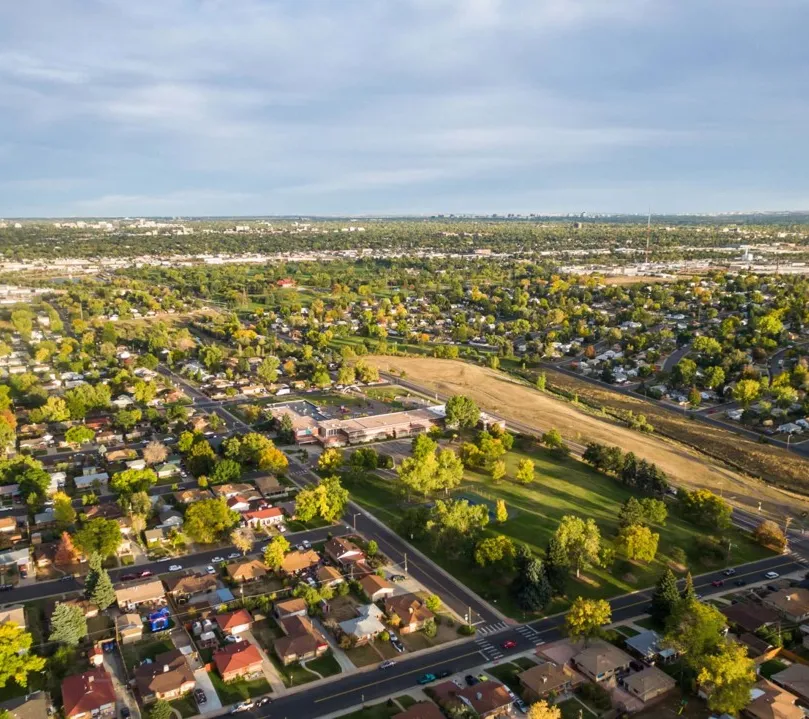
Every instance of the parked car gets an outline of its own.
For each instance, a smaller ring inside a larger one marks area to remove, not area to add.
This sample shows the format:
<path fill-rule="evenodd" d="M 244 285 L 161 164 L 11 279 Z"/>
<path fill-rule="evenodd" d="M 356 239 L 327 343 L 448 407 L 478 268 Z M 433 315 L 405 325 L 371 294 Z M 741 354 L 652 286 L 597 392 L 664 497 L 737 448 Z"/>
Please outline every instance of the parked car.
<path fill-rule="evenodd" d="M 263 696 L 256 702 L 256 706 L 263 706 L 270 703 L 272 700 L 272 698 L 268 696 Z"/>
<path fill-rule="evenodd" d="M 120 715 L 121 719 L 128 719 L 131 715 L 131 713 L 128 707 L 124 706 L 125 707 L 122 707 L 120 711 Z"/>
<path fill-rule="evenodd" d="M 182 565 L 175 564 L 171 564 L 168 569 L 171 572 L 181 571 L 183 569 Z"/>
<path fill-rule="evenodd" d="M 15 585 L 11 584 L 0 584 L 0 591 L 9 591 L 13 589 Z"/>
<path fill-rule="evenodd" d="M 203 704 L 207 702 L 207 698 L 204 690 L 200 688 L 196 688 L 194 691 L 194 696 L 197 704 Z"/>
<path fill-rule="evenodd" d="M 735 575 L 736 571 L 734 568 L 729 568 L 723 572 L 724 576 L 731 576 Z"/>
<path fill-rule="evenodd" d="M 228 635 L 225 637 L 225 641 L 229 643 L 236 643 L 240 641 L 240 638 L 236 636 L 232 635 Z"/>
<path fill-rule="evenodd" d="M 779 578 L 780 574 L 776 572 L 772 571 L 771 571 L 764 573 L 764 578 L 770 580 L 776 579 Z"/>
<path fill-rule="evenodd" d="M 465 681 L 468 686 L 473 686 L 480 682 L 479 681 L 476 677 L 470 674 L 469 674 L 465 676 Z"/>
<path fill-rule="evenodd" d="M 138 575 L 130 573 L 126 574 L 125 574 L 120 577 L 121 581 L 130 581 L 134 580 L 138 578 Z"/>
<path fill-rule="evenodd" d="M 231 560 L 240 558 L 242 556 L 237 552 L 233 552 L 229 554 L 228 553 L 227 559 Z"/>
<path fill-rule="evenodd" d="M 402 574 L 394 574 L 389 577 L 390 581 L 393 582 L 401 582 L 405 580 L 406 576 Z"/>
<path fill-rule="evenodd" d="M 489 680 L 488 676 L 482 673 L 478 675 L 477 674 L 477 678 L 480 682 L 484 682 Z"/>
<path fill-rule="evenodd" d="M 66 575 L 62 577 L 61 576 L 60 581 L 65 582 L 73 580 L 73 576 L 71 575 Z"/>
<path fill-rule="evenodd" d="M 379 666 L 380 669 L 386 669 L 391 668 L 396 665 L 396 662 L 392 660 L 384 660 Z"/>
<path fill-rule="evenodd" d="M 513 706 L 515 706 L 520 713 L 524 714 L 528 714 L 528 706 L 523 700 L 519 698 L 513 702 Z"/>
<path fill-rule="evenodd" d="M 449 677 L 453 672 L 450 670 L 443 670 L 436 672 L 436 677 L 439 679 L 443 679 Z"/>
<path fill-rule="evenodd" d="M 214 563 L 219 563 L 224 562 L 224 558 L 219 556 L 215 556 L 211 561 Z"/>
<path fill-rule="evenodd" d="M 302 543 L 302 545 L 306 550 L 311 549 L 311 544 L 309 540 L 303 540 Z"/>
<path fill-rule="evenodd" d="M 710 584 L 714 587 L 722 587 L 724 584 L 724 580 L 715 580 Z"/>
<path fill-rule="evenodd" d="M 503 649 L 508 650 L 515 648 L 517 646 L 517 642 L 513 640 L 508 640 L 504 642 L 503 641 L 502 647 Z"/>
<path fill-rule="evenodd" d="M 734 582 L 735 585 L 739 587 L 743 587 L 747 584 L 746 580 L 742 579 L 739 579 Z"/>
<path fill-rule="evenodd" d="M 417 679 L 417 684 L 424 685 L 430 683 L 436 679 L 435 675 L 431 673 L 426 673 L 421 676 Z"/>
<path fill-rule="evenodd" d="M 392 631 L 390 634 L 390 642 L 394 648 L 397 652 L 402 653 L 405 651 L 405 648 L 396 635 Z"/>
<path fill-rule="evenodd" d="M 216 573 L 216 571 L 212 565 L 208 565 L 206 568 L 206 573 L 212 575 Z"/>
<path fill-rule="evenodd" d="M 141 578 L 145 578 L 150 577 L 153 575 L 152 571 L 148 570 L 144 570 L 140 572 L 138 576 Z"/>

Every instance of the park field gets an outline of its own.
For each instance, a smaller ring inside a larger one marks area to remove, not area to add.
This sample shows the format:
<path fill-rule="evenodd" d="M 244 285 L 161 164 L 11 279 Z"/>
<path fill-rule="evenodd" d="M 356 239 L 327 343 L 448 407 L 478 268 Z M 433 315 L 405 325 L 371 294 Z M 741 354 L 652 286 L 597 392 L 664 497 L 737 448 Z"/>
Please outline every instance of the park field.
<path fill-rule="evenodd" d="M 624 501 L 635 494 L 615 480 L 597 472 L 575 459 L 555 459 L 543 448 L 533 446 L 526 449 L 515 449 L 506 455 L 507 479 L 495 484 L 488 475 L 467 470 L 462 485 L 452 494 L 456 498 L 489 505 L 493 510 L 496 499 L 504 499 L 510 518 L 501 525 L 491 521 L 485 531 L 488 536 L 503 534 L 541 554 L 562 517 L 571 514 L 594 519 L 600 528 L 603 546 L 613 546 L 618 530 L 618 513 Z M 772 553 L 753 542 L 747 535 L 733 528 L 723 535 L 723 540 L 731 543 L 731 553 L 720 560 L 709 560 L 702 555 L 694 540 L 706 532 L 678 517 L 670 504 L 670 515 L 664 526 L 652 528 L 661 535 L 656 559 L 648 565 L 628 561 L 618 553 L 611 567 L 590 569 L 578 579 L 571 575 L 567 589 L 568 601 L 556 601 L 548 612 L 562 610 L 570 599 L 577 597 L 609 598 L 653 585 L 665 567 L 674 563 L 673 551 L 679 547 L 686 553 L 688 568 L 695 574 L 766 557 Z M 495 602 L 506 614 L 522 620 L 523 614 L 514 604 L 508 591 L 511 577 L 442 555 L 427 543 L 415 541 L 414 545 L 483 597 Z M 397 480 L 374 475 L 347 483 L 353 499 L 395 529 L 403 511 L 411 506 L 398 490 Z M 512 481 L 518 462 L 526 457 L 535 462 L 535 481 L 527 486 Z"/>
<path fill-rule="evenodd" d="M 686 426 L 691 430 L 681 443 L 656 434 L 642 434 L 606 417 L 538 390 L 501 372 L 459 361 L 412 357 L 370 356 L 364 359 L 383 371 L 402 376 L 428 389 L 445 395 L 466 394 L 484 410 L 533 427 L 539 432 L 555 426 L 566 440 L 586 444 L 589 440 L 618 446 L 625 451 L 630 451 L 663 469 L 674 483 L 691 489 L 706 488 L 723 495 L 731 503 L 755 510 L 761 501 L 765 512 L 779 519 L 786 515 L 795 516 L 809 509 L 809 497 L 789 493 L 755 477 L 768 476 L 772 470 L 754 472 L 753 468 L 773 467 L 799 473 L 804 484 L 809 462 L 771 446 L 756 444 L 725 430 L 682 419 L 678 420 L 680 432 Z M 549 382 L 588 397 L 598 392 L 597 402 L 645 413 L 653 425 L 662 427 L 663 415 L 674 416 L 647 403 L 551 371 L 547 373 Z M 733 465 L 750 466 L 751 475 L 739 472 L 693 448 L 704 444 L 711 455 L 725 454 Z"/>

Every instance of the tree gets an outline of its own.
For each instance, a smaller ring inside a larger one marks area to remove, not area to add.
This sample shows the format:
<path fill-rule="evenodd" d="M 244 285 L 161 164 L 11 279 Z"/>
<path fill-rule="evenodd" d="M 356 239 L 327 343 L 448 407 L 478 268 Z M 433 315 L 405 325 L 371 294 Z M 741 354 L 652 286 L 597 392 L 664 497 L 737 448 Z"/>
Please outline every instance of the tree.
<path fill-rule="evenodd" d="M 343 463 L 343 455 L 342 451 L 336 448 L 327 448 L 320 456 L 318 460 L 318 469 L 325 472 L 335 472 Z"/>
<path fill-rule="evenodd" d="M 446 408 L 446 422 L 449 427 L 457 427 L 461 429 L 473 428 L 477 425 L 480 419 L 480 409 L 474 401 L 464 395 L 456 395 L 447 399 Z"/>
<path fill-rule="evenodd" d="M 644 522 L 645 517 L 642 505 L 635 497 L 629 497 L 622 505 L 618 515 L 619 525 L 621 528 L 640 524 Z"/>
<path fill-rule="evenodd" d="M 677 498 L 683 516 L 693 523 L 705 527 L 718 530 L 724 530 L 730 527 L 732 510 L 729 504 L 723 499 L 706 489 L 699 489 L 691 491 L 682 488 L 678 491 Z"/>
<path fill-rule="evenodd" d="M 700 669 L 706 656 L 714 653 L 724 641 L 725 617 L 714 607 L 692 598 L 686 598 L 676 604 L 666 624 L 664 644 L 673 648 L 683 655 L 684 660 L 695 672 Z"/>
<path fill-rule="evenodd" d="M 19 687 L 28 687 L 28 674 L 41 672 L 45 666 L 45 659 L 30 652 L 32 644 L 32 635 L 16 624 L 9 621 L 0 625 L 0 687 L 4 687 L 11 678 Z"/>
<path fill-rule="evenodd" d="M 465 551 L 474 546 L 482 530 L 489 523 L 488 508 L 484 505 L 470 505 L 467 500 L 437 500 L 430 512 L 426 527 L 435 548 L 439 547 L 449 556 L 458 556 Z"/>
<path fill-rule="evenodd" d="M 434 452 L 421 456 L 415 456 L 404 459 L 397 468 L 397 474 L 401 482 L 408 491 L 421 495 L 425 498 L 438 488 L 438 461 Z"/>
<path fill-rule="evenodd" d="M 90 586 L 89 597 L 93 603 L 97 605 L 102 612 L 116 602 L 115 590 L 107 570 L 102 567 L 99 559 L 98 566 L 93 568 L 94 577 L 91 583 L 89 574 L 84 585 Z"/>
<path fill-rule="evenodd" d="M 758 543 L 766 547 L 768 547 L 780 553 L 785 551 L 787 544 L 787 539 L 783 532 L 777 524 L 770 520 L 764 520 L 753 530 L 753 536 Z"/>
<path fill-rule="evenodd" d="M 411 443 L 411 457 L 416 460 L 421 460 L 425 459 L 431 455 L 435 455 L 438 448 L 438 444 L 426 434 L 422 434 L 415 436 Z"/>
<path fill-rule="evenodd" d="M 194 541 L 203 544 L 210 544 L 223 536 L 239 523 L 240 517 L 239 513 L 229 508 L 223 497 L 218 498 L 202 500 L 191 505 L 186 512 L 182 530 Z"/>
<path fill-rule="evenodd" d="M 608 602 L 600 599 L 596 600 L 578 597 L 573 602 L 565 618 L 565 624 L 568 635 L 574 639 L 584 638 L 585 642 L 600 631 L 601 627 L 609 623 L 611 619 L 611 609 Z"/>
<path fill-rule="evenodd" d="M 253 530 L 247 526 L 243 528 L 237 528 L 232 531 L 230 535 L 230 540 L 237 550 L 241 552 L 244 557 L 252 548 L 255 538 Z"/>
<path fill-rule="evenodd" d="M 761 392 L 761 385 L 756 380 L 748 379 L 743 379 L 738 381 L 732 391 L 732 396 L 735 401 L 739 402 L 742 406 L 746 408 L 754 401 L 758 398 Z"/>
<path fill-rule="evenodd" d="M 422 631 L 426 637 L 431 638 L 436 636 L 437 632 L 437 627 L 436 622 L 434 618 L 430 617 L 425 620 L 422 626 Z"/>
<path fill-rule="evenodd" d="M 438 452 L 436 460 L 435 485 L 437 489 L 443 490 L 447 493 L 458 486 L 462 481 L 464 473 L 464 467 L 462 462 L 456 453 L 450 449 L 443 449 Z"/>
<path fill-rule="evenodd" d="M 545 551 L 544 570 L 549 583 L 552 589 L 555 594 L 563 594 L 568 577 L 570 563 L 570 559 L 565 546 L 558 537 L 552 536 L 549 541 Z"/>
<path fill-rule="evenodd" d="M 209 479 L 209 485 L 217 485 L 238 482 L 242 474 L 242 466 L 238 461 L 228 458 L 219 460 L 215 465 Z"/>
<path fill-rule="evenodd" d="M 646 525 L 635 524 L 622 528 L 618 537 L 618 545 L 624 552 L 628 559 L 647 563 L 652 561 L 656 554 L 660 535 L 652 532 Z"/>
<path fill-rule="evenodd" d="M 425 600 L 425 605 L 427 609 L 434 613 L 438 613 L 440 611 L 442 604 L 441 600 L 439 596 L 435 594 L 430 594 Z"/>
<path fill-rule="evenodd" d="M 520 545 L 517 551 L 516 564 L 516 573 L 511 585 L 511 591 L 519 607 L 525 611 L 541 611 L 550 602 L 553 592 L 552 588 L 549 582 L 542 562 L 534 556 L 532 552 L 524 545 Z"/>
<path fill-rule="evenodd" d="M 746 646 L 734 641 L 725 641 L 716 653 L 706 656 L 697 678 L 700 685 L 711 687 L 707 701 L 709 709 L 718 714 L 729 714 L 735 716 L 749 704 L 752 688 L 757 679 L 754 661 L 748 657 Z"/>
<path fill-rule="evenodd" d="M 659 578 L 654 592 L 652 597 L 650 614 L 659 625 L 664 625 L 681 599 L 676 578 L 671 569 L 667 568 Z"/>
<path fill-rule="evenodd" d="M 497 499 L 496 501 L 495 518 L 497 522 L 501 524 L 507 521 L 509 517 L 507 507 L 505 501 L 502 499 Z"/>
<path fill-rule="evenodd" d="M 535 472 L 533 460 L 527 459 L 520 460 L 515 477 L 517 481 L 523 484 L 529 484 L 534 481 Z"/>
<path fill-rule="evenodd" d="M 652 524 L 660 526 L 664 526 L 668 515 L 668 510 L 664 501 L 652 498 L 644 498 L 639 501 L 643 512 L 643 521 L 647 524 Z"/>
<path fill-rule="evenodd" d="M 67 527 L 75 522 L 77 514 L 72 504 L 71 498 L 65 493 L 61 491 L 57 491 L 52 498 L 53 502 L 54 521 L 61 527 Z"/>
<path fill-rule="evenodd" d="M 30 415 L 33 422 L 64 422 L 70 419 L 70 412 L 64 399 L 58 397 L 52 396 L 47 399 L 44 405 L 31 411 Z"/>
<path fill-rule="evenodd" d="M 559 707 L 544 700 L 540 700 L 529 707 L 527 714 L 527 719 L 562 719 L 562 713 Z"/>
<path fill-rule="evenodd" d="M 272 384 L 278 379 L 278 370 L 280 363 L 278 357 L 272 356 L 267 356 L 262 361 L 257 368 L 256 373 L 259 379 L 265 384 Z"/>
<path fill-rule="evenodd" d="M 342 385 L 353 385 L 356 380 L 356 372 L 353 366 L 343 365 L 339 369 L 337 375 L 337 384 Z"/>
<path fill-rule="evenodd" d="M 506 465 L 505 461 L 501 460 L 497 460 L 491 464 L 490 471 L 493 482 L 498 483 L 505 477 L 506 473 Z"/>
<path fill-rule="evenodd" d="M 265 548 L 263 556 L 265 564 L 274 571 L 279 570 L 282 565 L 284 558 L 290 547 L 289 541 L 283 535 L 275 535 L 269 542 Z"/>
<path fill-rule="evenodd" d="M 369 540 L 369 541 L 366 547 L 366 553 L 368 557 L 375 557 L 378 553 L 379 549 L 378 544 L 375 540 Z"/>
<path fill-rule="evenodd" d="M 477 564 L 482 567 L 497 563 L 503 563 L 507 567 L 512 563 L 515 556 L 515 547 L 513 542 L 510 538 L 503 535 L 496 535 L 498 536 L 485 538 L 479 541 L 475 548 L 474 557 Z"/>
<path fill-rule="evenodd" d="M 164 700 L 159 700 L 152 706 L 147 719 L 173 719 L 175 712 L 170 703 Z"/>
<path fill-rule="evenodd" d="M 694 585 L 692 576 L 690 571 L 688 571 L 685 578 L 684 586 L 683 590 L 681 594 L 682 599 L 687 600 L 696 600 L 697 594 Z"/>
<path fill-rule="evenodd" d="M 288 460 L 285 454 L 272 443 L 268 439 L 269 445 L 264 448 L 259 455 L 256 464 L 259 469 L 277 474 L 284 474 L 288 468 Z"/>
<path fill-rule="evenodd" d="M 165 444 L 158 441 L 150 441 L 143 449 L 143 458 L 147 464 L 151 466 L 164 462 L 168 456 L 168 449 Z"/>
<path fill-rule="evenodd" d="M 99 517 L 88 521 L 74 536 L 75 545 L 86 555 L 98 554 L 102 559 L 114 555 L 122 541 L 120 526 L 116 521 Z"/>
<path fill-rule="evenodd" d="M 157 474 L 151 469 L 129 469 L 114 474 L 110 482 L 110 486 L 117 494 L 124 495 L 129 495 L 136 492 L 146 491 L 157 483 Z"/>
<path fill-rule="evenodd" d="M 537 376 L 535 384 L 538 390 L 543 391 L 546 389 L 547 380 L 545 372 L 540 372 Z"/>
<path fill-rule="evenodd" d="M 126 433 L 131 430 L 142 420 L 142 411 L 139 409 L 134 409 L 130 410 L 121 410 L 116 413 L 113 419 L 114 425 Z"/>
<path fill-rule="evenodd" d="M 685 387 L 693 384 L 697 369 L 696 363 L 692 360 L 688 358 L 682 358 L 674 367 L 671 374 L 673 383 L 678 386 Z"/>
<path fill-rule="evenodd" d="M 139 516 L 147 518 L 152 513 L 153 507 L 150 497 L 147 492 L 143 491 L 133 493 L 128 499 L 129 501 L 129 506 L 128 515 L 131 517 Z"/>
<path fill-rule="evenodd" d="M 555 428 L 551 428 L 541 436 L 541 443 L 555 455 L 560 456 L 567 456 L 571 451 L 564 441 L 559 431 Z"/>
<path fill-rule="evenodd" d="M 565 515 L 562 519 L 554 535 L 568 558 L 569 564 L 575 567 L 578 578 L 582 569 L 598 562 L 601 539 L 599 530 L 594 520 L 590 518 L 586 520 L 574 515 Z"/>
<path fill-rule="evenodd" d="M 699 407 L 702 401 L 702 397 L 700 392 L 697 387 L 693 386 L 689 391 L 688 395 L 688 399 L 689 405 L 693 408 Z"/>
<path fill-rule="evenodd" d="M 214 466 L 216 459 L 216 454 L 208 441 L 196 437 L 192 445 L 186 455 L 186 464 L 190 472 L 196 477 L 204 475 L 209 476 Z"/>
<path fill-rule="evenodd" d="M 61 539 L 54 558 L 54 564 L 57 566 L 67 566 L 79 563 L 80 555 L 73 542 L 71 535 L 66 531 L 62 533 Z"/>
<path fill-rule="evenodd" d="M 295 440 L 295 433 L 292 419 L 289 414 L 284 414 L 278 423 L 277 433 L 279 442 L 283 444 L 292 444 Z"/>
<path fill-rule="evenodd" d="M 51 618 L 52 631 L 49 637 L 50 641 L 76 646 L 88 633 L 87 624 L 83 609 L 78 605 L 58 603 Z"/>
<path fill-rule="evenodd" d="M 377 368 L 368 364 L 363 360 L 358 360 L 355 365 L 355 371 L 360 381 L 366 383 L 375 382 L 379 380 L 379 372 Z"/>
<path fill-rule="evenodd" d="M 91 429 L 83 425 L 77 425 L 68 429 L 65 434 L 65 442 L 74 446 L 79 446 L 93 441 L 95 437 L 95 432 Z"/>

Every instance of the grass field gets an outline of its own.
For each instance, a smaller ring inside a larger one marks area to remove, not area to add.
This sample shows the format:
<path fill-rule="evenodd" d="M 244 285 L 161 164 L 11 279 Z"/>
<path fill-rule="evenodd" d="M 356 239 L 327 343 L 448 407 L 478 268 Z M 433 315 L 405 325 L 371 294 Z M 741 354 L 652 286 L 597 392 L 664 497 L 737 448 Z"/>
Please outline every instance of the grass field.
<path fill-rule="evenodd" d="M 463 362 L 424 357 L 367 356 L 365 360 L 383 370 L 400 374 L 424 387 L 447 395 L 464 394 L 474 399 L 481 408 L 544 431 L 553 426 L 558 429 L 566 440 L 581 443 L 595 441 L 618 446 L 656 464 L 668 474 L 675 483 L 693 488 L 704 487 L 720 492 L 733 503 L 754 508 L 762 501 L 763 509 L 779 516 L 799 514 L 800 510 L 809 510 L 809 498 L 787 493 L 770 484 L 733 470 L 690 447 L 654 434 L 648 435 L 631 430 L 622 424 L 516 381 L 504 373 Z M 727 456 L 729 462 L 742 466 L 754 476 L 767 477 L 785 486 L 787 478 L 805 485 L 809 462 L 792 453 L 746 440 L 730 432 L 686 419 L 648 403 L 547 369 L 548 382 L 588 398 L 599 406 L 606 404 L 646 414 L 653 425 L 695 447 L 704 447 L 715 456 Z"/>
<path fill-rule="evenodd" d="M 518 461 L 529 457 L 535 464 L 536 480 L 527 486 L 508 480 L 495 484 L 489 477 L 478 472 L 467 471 L 462 485 L 456 492 L 456 496 L 480 501 L 492 506 L 497 499 L 504 499 L 511 516 L 504 524 L 490 523 L 486 530 L 489 535 L 503 534 L 541 554 L 563 515 L 572 514 L 595 519 L 601 531 L 603 545 L 612 545 L 618 530 L 618 514 L 621 504 L 633 494 L 628 488 L 574 459 L 557 460 L 541 447 L 529 451 L 515 450 L 505 456 L 508 477 L 513 477 Z M 664 526 L 653 529 L 660 534 L 658 557 L 648 565 L 630 562 L 618 556 L 611 567 L 590 569 L 578 580 L 572 576 L 567 589 L 568 596 L 607 598 L 653 585 L 664 568 L 672 558 L 670 552 L 679 546 L 687 553 L 690 569 L 695 574 L 723 566 L 728 562 L 707 562 L 695 545 L 695 539 L 705 531 L 672 514 Z M 468 562 L 450 559 L 435 552 L 425 542 L 416 545 L 463 582 L 488 599 L 496 601 L 500 609 L 518 619 L 524 615 L 514 604 L 508 590 L 510 577 L 498 573 L 486 572 Z M 381 519 L 395 528 L 405 504 L 393 480 L 372 476 L 348 484 L 352 497 Z M 732 565 L 766 557 L 771 553 L 754 543 L 747 535 L 733 529 L 725 535 L 733 542 Z M 548 612 L 563 609 L 566 603 L 556 602 L 549 607 Z"/>
<path fill-rule="evenodd" d="M 225 683 L 219 675 L 215 672 L 208 672 L 211 681 L 223 705 L 236 703 L 252 697 L 257 697 L 271 692 L 271 687 L 264 677 L 252 680 L 236 680 L 231 682 Z"/>
<path fill-rule="evenodd" d="M 340 664 L 330 652 L 317 659 L 306 662 L 306 669 L 319 673 L 323 678 L 341 673 Z"/>

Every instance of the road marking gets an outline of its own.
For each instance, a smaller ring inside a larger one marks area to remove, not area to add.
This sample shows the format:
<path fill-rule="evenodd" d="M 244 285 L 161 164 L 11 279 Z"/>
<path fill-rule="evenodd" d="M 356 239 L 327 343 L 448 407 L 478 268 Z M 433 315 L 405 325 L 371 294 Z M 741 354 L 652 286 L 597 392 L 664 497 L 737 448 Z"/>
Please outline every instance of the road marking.
<path fill-rule="evenodd" d="M 344 695 L 350 694 L 381 684 L 389 683 L 391 677 L 386 677 L 360 686 L 318 699 L 314 700 L 314 703 L 322 703 Z M 477 655 L 478 650 L 447 659 L 396 675 L 398 677 L 424 673 L 428 669 L 442 665 L 448 662 L 457 661 L 466 657 Z"/>

